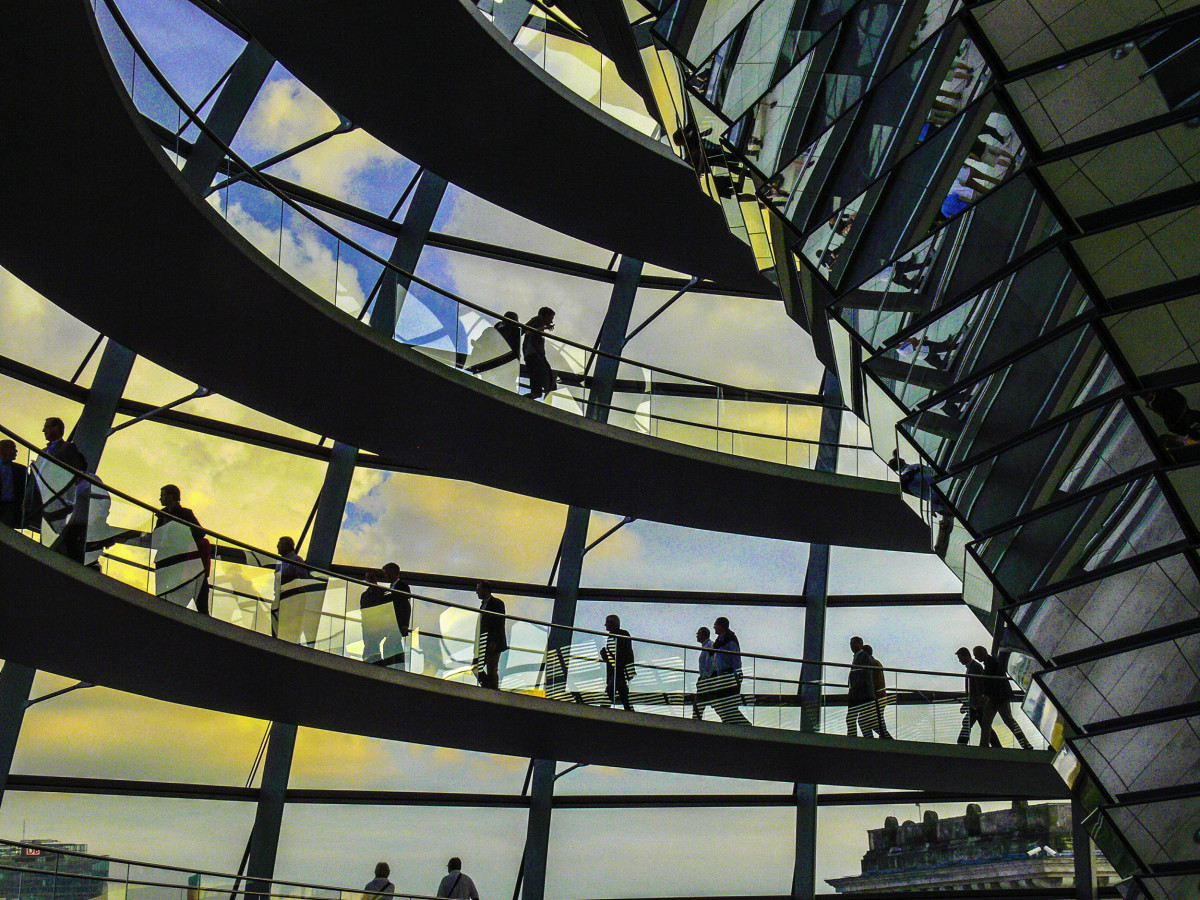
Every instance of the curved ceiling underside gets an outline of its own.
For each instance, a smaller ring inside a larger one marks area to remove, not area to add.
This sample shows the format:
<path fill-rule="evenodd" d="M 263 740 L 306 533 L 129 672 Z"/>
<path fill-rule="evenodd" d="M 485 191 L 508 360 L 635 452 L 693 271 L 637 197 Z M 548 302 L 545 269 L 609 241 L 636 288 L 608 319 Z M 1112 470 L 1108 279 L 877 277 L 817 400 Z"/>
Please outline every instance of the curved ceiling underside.
<path fill-rule="evenodd" d="M 652 438 L 545 407 L 453 370 L 378 334 L 315 296 L 261 255 L 211 208 L 192 193 L 140 123 L 102 45 L 86 0 L 19 4 L 0 20 L 8 50 L 2 59 L 4 121 L 17 124 L 0 144 L 5 200 L 0 206 L 0 264 L 74 316 L 160 365 L 271 416 L 389 458 L 418 472 L 463 479 L 566 504 L 697 528 L 848 546 L 928 552 L 928 529 L 906 505 L 893 484 L 746 460 Z"/>
<path fill-rule="evenodd" d="M 751 249 L 730 232 L 720 208 L 701 192 L 695 172 L 660 144 L 607 116 L 550 77 L 499 35 L 469 0 L 440 0 L 430 3 L 383 0 L 223 0 L 222 7 L 237 17 L 269 52 L 327 103 L 396 151 L 482 198 L 556 230 L 643 261 L 748 290 L 774 290 L 759 273 Z"/>
<path fill-rule="evenodd" d="M 862 787 L 974 792 L 1031 798 L 1064 797 L 1066 789 L 1046 753 L 864 739 L 735 726 L 580 705 L 506 693 L 381 668 L 292 645 L 175 606 L 72 562 L 0 525 L 0 658 L 124 691 L 191 706 L 329 730 L 483 752 L 623 767 L 788 782 L 804 781 Z"/>

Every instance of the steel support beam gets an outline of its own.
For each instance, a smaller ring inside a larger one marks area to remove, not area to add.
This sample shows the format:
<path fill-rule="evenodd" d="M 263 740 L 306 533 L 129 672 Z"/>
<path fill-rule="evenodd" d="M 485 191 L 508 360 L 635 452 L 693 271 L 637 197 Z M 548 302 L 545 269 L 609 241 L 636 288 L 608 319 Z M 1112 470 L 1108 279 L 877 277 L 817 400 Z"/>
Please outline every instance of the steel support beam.
<path fill-rule="evenodd" d="M 225 145 L 230 145 L 276 60 L 252 38 L 231 69 L 229 75 L 205 121 Z M 225 156 L 222 146 L 202 131 L 181 172 L 182 176 L 192 189 L 202 195 L 206 194 Z"/>
<path fill-rule="evenodd" d="M 135 360 L 136 354 L 109 339 L 105 346 L 82 412 L 72 432 L 72 438 L 86 457 L 89 470 L 95 472 L 98 468 L 119 405 Z"/>
<path fill-rule="evenodd" d="M 260 883 L 273 877 L 279 837 L 297 731 L 295 725 L 277 722 L 272 724 L 248 859 L 247 877 Z M 318 498 L 306 558 L 309 563 L 325 568 L 332 566 L 359 448 L 335 441 Z M 391 262 L 409 271 L 415 270 L 448 182 L 424 170 L 405 217 L 402 231 L 391 252 Z M 391 338 L 398 316 L 400 291 L 408 288 L 407 278 L 402 283 L 396 272 L 389 269 L 384 275 L 369 326 Z"/>
<path fill-rule="evenodd" d="M 447 187 L 447 181 L 427 170 L 423 170 L 405 216 L 401 233 L 394 246 L 389 261 L 400 269 L 409 272 L 416 271 L 418 262 Z M 407 291 L 412 280 L 390 268 L 384 271 L 369 321 L 371 327 L 391 337 L 394 333 Z"/>
<path fill-rule="evenodd" d="M 801 702 L 801 730 L 808 732 L 819 732 L 822 702 L 823 660 L 825 651 L 830 552 L 828 544 L 812 544 L 810 548 L 802 594 L 806 599 L 804 620 L 803 655 L 799 691 Z M 794 898 L 811 898 L 816 892 L 817 784 L 797 783 L 794 788 L 796 807 L 796 837 L 792 893 Z M 837 444 L 841 426 L 841 410 L 827 407 L 822 412 L 820 435 L 821 446 L 815 466 L 817 471 L 837 472 Z M 840 387 L 835 377 L 827 371 L 822 387 L 822 395 L 840 397 Z"/>
<path fill-rule="evenodd" d="M 1074 887 L 1076 900 L 1096 900 L 1098 893 L 1093 841 L 1086 824 L 1088 813 L 1086 806 L 1081 802 L 1078 792 L 1073 792 L 1071 804 L 1074 872 Z"/>
<path fill-rule="evenodd" d="M 0 807 L 3 803 L 4 794 L 16 748 L 25 711 L 31 692 L 36 669 L 7 660 L 0 669 Z"/>
<path fill-rule="evenodd" d="M 568 629 L 574 625 L 591 510 L 573 506 L 568 509 L 560 550 L 560 560 L 552 614 L 552 627 L 548 640 L 548 655 L 569 646 L 571 633 Z M 530 794 L 531 800 L 524 857 L 522 892 L 523 900 L 545 900 L 546 861 L 548 856 L 556 760 L 535 760 Z M 615 356 L 623 350 L 642 269 L 642 262 L 623 256 L 597 344 L 598 349 Z M 619 362 L 605 355 L 597 358 L 593 383 L 589 393 L 587 415 L 597 421 L 606 422 Z M 547 691 L 552 688 L 551 680 L 565 688 L 567 673 L 565 665 L 546 672 Z"/>

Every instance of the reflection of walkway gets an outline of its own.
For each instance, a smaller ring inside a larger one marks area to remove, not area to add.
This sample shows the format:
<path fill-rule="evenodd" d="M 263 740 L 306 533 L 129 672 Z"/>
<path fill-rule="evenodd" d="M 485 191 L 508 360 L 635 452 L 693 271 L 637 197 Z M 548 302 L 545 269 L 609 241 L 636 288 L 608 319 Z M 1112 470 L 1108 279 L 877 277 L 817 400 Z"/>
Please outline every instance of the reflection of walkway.
<path fill-rule="evenodd" d="M 904 742 L 875 742 L 770 729 L 732 728 L 680 718 L 636 715 L 481 689 L 368 666 L 293 646 L 188 612 L 69 561 L 5 529 L 0 529 L 0 564 L 10 588 L 0 595 L 0 657 L 106 686 L 207 709 L 377 737 L 521 756 L 545 756 L 597 764 L 793 782 L 808 777 L 843 785 L 967 791 L 1030 797 L 1060 797 L 1065 789 L 1045 754 Z M 40 615 L 29 615 L 34 597 Z"/>
<path fill-rule="evenodd" d="M 96 42 L 87 5 L 52 10 L 44 4 L 24 4 L 2 21 L 11 51 L 4 60 L 13 118 L 25 124 L 0 146 L 0 162 L 26 177 L 9 180 L 0 214 L 0 264 L 67 311 L 159 365 L 267 414 L 433 475 L 459 478 L 561 502 L 694 527 L 845 545 L 926 550 L 925 529 L 890 485 L 721 456 L 607 427 L 523 401 L 396 345 L 312 295 L 255 253 L 215 211 L 183 186 L 175 169 L 128 109 L 105 50 Z M 59 151 L 45 154 L 44 134 L 59 134 Z M 110 303 L 117 296 L 153 298 L 143 305 Z M 550 466 L 534 448 L 557 449 Z M 294 365 L 298 346 L 312 365 Z M 373 398 L 371 404 L 347 403 L 345 398 Z M 864 512 L 845 516 L 847 506 Z M 121 170 L 121 180 L 103 175 Z"/>

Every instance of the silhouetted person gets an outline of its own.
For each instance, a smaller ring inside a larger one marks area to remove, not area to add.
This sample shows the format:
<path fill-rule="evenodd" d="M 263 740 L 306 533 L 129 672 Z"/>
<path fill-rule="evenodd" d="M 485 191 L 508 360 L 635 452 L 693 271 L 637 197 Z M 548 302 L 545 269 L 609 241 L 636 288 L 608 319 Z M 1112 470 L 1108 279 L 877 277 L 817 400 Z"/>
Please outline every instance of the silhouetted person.
<path fill-rule="evenodd" d="M 390 872 L 390 866 L 385 862 L 380 861 L 376 865 L 374 871 L 375 877 L 365 885 L 361 900 L 376 900 L 383 895 L 395 894 L 395 885 L 389 880 Z"/>
<path fill-rule="evenodd" d="M 847 714 L 847 735 L 857 737 L 860 725 L 864 737 L 874 737 L 870 720 L 874 713 L 875 705 L 875 693 L 870 654 L 865 651 L 865 645 L 861 637 L 855 636 L 850 639 L 850 648 L 853 654 L 852 665 L 848 675 Z"/>
<path fill-rule="evenodd" d="M 966 667 L 965 686 L 965 701 L 961 710 L 964 714 L 961 729 L 957 740 L 958 744 L 969 744 L 971 731 L 974 724 L 981 721 L 984 693 L 983 666 L 972 658 L 971 653 L 966 647 L 960 647 L 956 652 L 957 659 Z M 990 735 L 989 744 L 994 747 L 1002 747 L 1001 743 L 993 728 L 989 728 Z"/>
<path fill-rule="evenodd" d="M 610 704 L 618 700 L 627 711 L 634 711 L 630 702 L 628 682 L 635 676 L 635 659 L 633 645 L 630 633 L 620 627 L 620 619 L 616 614 L 609 614 L 605 620 L 605 628 L 609 635 L 601 654 L 607 668 L 606 689 Z"/>
<path fill-rule="evenodd" d="M 159 500 L 162 512 L 174 518 L 160 514 L 156 516 L 152 538 L 152 547 L 156 552 L 156 592 L 158 596 L 186 606 L 188 600 L 194 600 L 197 610 L 203 614 L 209 614 L 208 597 L 212 547 L 194 512 L 181 505 L 181 489 L 172 483 L 160 487 Z M 191 547 L 176 539 L 167 526 L 175 524 L 174 519 L 178 519 L 193 526 L 190 530 Z M 196 572 L 193 567 L 198 562 L 200 571 Z M 194 560 L 193 566 L 189 566 L 188 559 Z"/>
<path fill-rule="evenodd" d="M 27 470 L 25 466 L 16 462 L 17 452 L 16 444 L 11 440 L 0 440 L 0 524 L 16 529 L 22 526 L 22 506 L 24 501 L 27 477 Z"/>
<path fill-rule="evenodd" d="M 24 506 L 25 528 L 41 531 L 43 518 L 55 533 L 61 531 L 71 511 L 77 478 L 51 462 L 57 460 L 80 471 L 87 471 L 88 465 L 86 457 L 72 441 L 65 439 L 65 426 L 60 418 L 50 417 L 45 420 L 43 431 L 47 443 L 40 455 L 32 464 L 33 471 L 26 479 Z"/>
<path fill-rule="evenodd" d="M 451 857 L 447 864 L 448 874 L 444 876 L 439 885 L 436 896 L 440 898 L 454 898 L 454 900 L 480 900 L 478 892 L 472 879 L 461 871 L 462 867 L 461 860 L 457 857 Z"/>
<path fill-rule="evenodd" d="M 506 631 L 506 610 L 504 602 L 493 596 L 489 582 L 481 581 L 476 585 L 476 594 L 480 601 L 480 616 L 473 668 L 480 686 L 497 689 L 500 685 L 499 676 L 499 657 L 508 647 Z"/>
<path fill-rule="evenodd" d="M 712 689 L 712 673 L 714 660 L 713 643 L 710 637 L 710 629 L 702 626 L 697 630 L 696 639 L 701 648 L 698 659 L 698 673 L 693 710 L 693 718 L 698 720 L 702 719 L 705 706 L 712 705 L 711 693 Z"/>
<path fill-rule="evenodd" d="M 980 721 L 985 733 L 981 734 L 980 746 L 987 746 L 986 733 L 992 729 L 992 723 L 997 715 L 1008 727 L 1022 748 L 1033 749 L 1013 715 L 1011 708 L 1011 701 L 1014 695 L 1007 674 L 996 658 L 987 652 L 983 646 L 974 646 L 973 651 L 974 657 L 983 667 L 985 676 Z"/>
<path fill-rule="evenodd" d="M 364 662 L 405 668 L 404 639 L 410 634 L 411 604 L 411 587 L 400 579 L 400 569 L 396 563 L 388 562 L 379 570 L 366 570 L 365 579 L 374 583 L 360 597 L 361 620 L 364 648 L 362 658 Z"/>
<path fill-rule="evenodd" d="M 717 617 L 714 622 L 713 629 L 716 635 L 712 645 L 714 653 L 712 676 L 711 704 L 723 723 L 749 725 L 749 721 L 739 709 L 741 698 L 741 686 L 743 679 L 740 644 L 736 634 L 731 630 L 727 617 Z"/>
<path fill-rule="evenodd" d="M 294 583 L 307 577 L 309 573 L 296 549 L 295 540 L 289 536 L 281 536 L 277 542 L 276 552 L 281 558 L 276 567 L 275 597 L 271 612 L 271 635 L 288 640 L 299 640 L 299 634 L 303 627 L 302 621 L 305 598 Z M 315 638 L 314 634 L 306 635 L 311 640 Z"/>
<path fill-rule="evenodd" d="M 548 307 L 541 307 L 537 315 L 527 321 L 523 344 L 524 356 L 530 388 L 529 396 L 536 400 L 554 391 L 557 387 L 556 377 L 546 355 L 544 332 L 552 330 L 554 326 L 555 311 Z"/>
<path fill-rule="evenodd" d="M 893 739 L 888 731 L 884 715 L 884 707 L 887 701 L 886 676 L 882 664 L 874 657 L 872 646 L 864 644 L 863 649 L 871 658 L 871 666 L 872 684 L 875 696 L 874 703 L 875 707 L 872 724 L 881 739 Z"/>

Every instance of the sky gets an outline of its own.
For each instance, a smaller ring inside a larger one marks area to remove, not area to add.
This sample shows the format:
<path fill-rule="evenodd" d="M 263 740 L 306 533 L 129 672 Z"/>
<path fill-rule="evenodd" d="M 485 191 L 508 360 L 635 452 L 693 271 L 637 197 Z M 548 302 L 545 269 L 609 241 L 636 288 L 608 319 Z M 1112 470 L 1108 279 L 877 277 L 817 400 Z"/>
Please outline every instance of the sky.
<path fill-rule="evenodd" d="M 548 896 L 594 898 L 645 895 L 786 893 L 790 886 L 795 814 L 785 808 L 705 810 L 560 810 L 554 814 Z M 336 560 L 360 566 L 392 559 L 405 569 L 505 580 L 546 581 L 567 511 L 559 504 L 463 482 L 360 469 L 353 480 Z M 28 713 L 12 770 L 19 773 L 244 785 L 267 723 L 142 698 L 97 687 L 39 704 Z M 524 814 L 514 809 L 292 806 L 284 819 L 278 877 L 353 885 L 368 880 L 375 859 L 388 859 L 400 890 L 432 893 L 447 855 L 461 855 L 486 899 L 511 892 L 524 838 Z M 150 502 L 164 482 L 176 482 L 204 525 L 262 547 L 301 529 L 319 490 L 324 468 L 315 461 L 147 421 L 112 437 L 98 471 L 102 479 Z M 229 871 L 239 860 L 254 813 L 252 804 L 10 792 L 0 808 L 0 836 L 85 841 L 95 852 Z M 773 301 L 688 294 L 630 344 L 627 355 L 693 374 L 750 387 L 813 392 L 822 376 L 807 337 Z M 636 522 L 620 530 L 588 555 L 582 582 L 592 587 L 800 593 L 808 545 Z M 528 760 L 301 729 L 291 783 L 296 787 L 519 793 Z M 607 284 L 431 249 L 421 257 L 420 275 L 489 307 L 530 313 L 545 303 L 559 310 L 559 334 L 590 344 L 609 300 Z M 257 247 L 338 306 L 356 313 L 378 270 L 366 258 L 344 255 L 311 225 L 286 215 L 249 187 L 212 200 Z M 829 659 L 848 661 L 848 636 L 865 633 L 886 664 L 954 671 L 953 648 L 986 640 L 986 632 L 965 607 L 831 610 L 826 643 Z M 203 97 L 242 46 L 183 0 L 124 0 L 121 6 L 160 65 L 191 103 Z M 276 167 L 274 173 L 386 215 L 416 168 L 362 130 L 339 136 Z M 97 334 L 0 269 L 0 353 L 63 378 L 72 376 Z M 276 66 L 234 144 L 238 151 L 257 161 L 337 125 L 337 116 L 289 73 Z M 603 266 L 611 253 L 557 234 L 451 186 L 434 225 L 435 230 Z M 958 584 L 943 563 L 930 556 L 837 548 L 832 554 L 832 593 L 954 592 Z M 563 778 L 561 791 L 577 793 L 788 792 L 789 785 L 588 767 Z M 819 878 L 856 873 L 869 829 L 888 816 L 920 819 L 916 806 L 826 808 L 819 818 Z M 711 608 L 625 603 L 612 607 L 581 603 L 578 624 L 597 628 L 612 610 L 639 636 L 682 641 L 720 612 Z M 729 613 L 747 651 L 798 657 L 804 620 L 796 609 L 736 609 Z M 1 375 L 0 415 L 7 426 L 35 441 L 47 414 L 75 421 L 79 406 Z M 319 437 L 217 395 L 186 403 L 189 412 L 315 442 Z M 139 358 L 125 395 L 154 404 L 175 400 L 196 386 Z M 667 297 L 662 291 L 641 291 L 632 318 L 637 323 Z M 70 683 L 39 672 L 35 697 Z M 513 611 L 545 617 L 545 604 L 517 600 Z M 617 518 L 596 513 L 590 535 L 599 536 Z M 697 829 L 722 835 L 711 848 L 696 846 Z M 963 804 L 934 806 L 942 815 L 961 815 Z M 116 504 L 113 519 L 141 516 Z M 79 380 L 89 383 L 95 360 Z"/>

